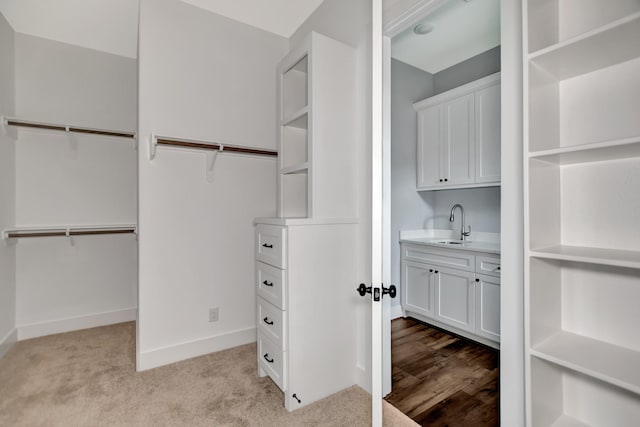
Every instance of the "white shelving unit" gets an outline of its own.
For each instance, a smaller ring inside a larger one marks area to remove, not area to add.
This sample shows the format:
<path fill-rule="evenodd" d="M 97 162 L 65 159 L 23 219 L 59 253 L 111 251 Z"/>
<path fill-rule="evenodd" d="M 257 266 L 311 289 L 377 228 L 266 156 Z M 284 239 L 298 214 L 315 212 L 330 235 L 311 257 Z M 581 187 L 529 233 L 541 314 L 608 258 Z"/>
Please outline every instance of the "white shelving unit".
<path fill-rule="evenodd" d="M 636 330 L 640 318 L 640 222 L 640 67 L 640 0 L 614 0 L 606 3 L 593 0 L 528 0 L 524 6 L 525 194 L 525 277 L 527 426 L 633 426 L 640 417 L 640 336 Z"/>
<path fill-rule="evenodd" d="M 282 218 L 307 218 L 354 217 L 356 210 L 353 200 L 355 154 L 354 147 L 354 136 L 355 66 L 353 48 L 312 31 L 302 44 L 290 52 L 281 62 L 278 68 L 278 93 L 279 193 L 278 216 Z"/>

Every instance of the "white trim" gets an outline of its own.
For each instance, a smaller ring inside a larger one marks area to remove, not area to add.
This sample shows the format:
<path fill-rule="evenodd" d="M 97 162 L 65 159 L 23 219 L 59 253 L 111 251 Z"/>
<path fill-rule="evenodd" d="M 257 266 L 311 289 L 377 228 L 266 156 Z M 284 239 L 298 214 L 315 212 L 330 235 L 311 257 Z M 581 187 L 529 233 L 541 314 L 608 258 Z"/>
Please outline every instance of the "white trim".
<path fill-rule="evenodd" d="M 234 331 L 206 338 L 141 352 L 138 354 L 137 367 L 137 371 L 142 371 L 177 362 L 199 356 L 255 342 L 257 338 L 256 333 L 256 327 L 252 327 L 246 329 Z"/>
<path fill-rule="evenodd" d="M 407 7 L 406 5 L 407 1 L 399 2 L 398 6 L 385 11 L 385 15 L 393 14 L 392 10 L 403 10 L 396 16 L 392 16 L 385 20 L 384 25 L 384 34 L 390 38 L 395 36 L 411 26 L 415 24 L 428 15 L 447 2 L 449 0 L 413 0 L 414 4 Z"/>
<path fill-rule="evenodd" d="M 22 325 L 17 325 L 18 337 L 18 341 L 44 336 L 61 333 L 97 327 L 132 321 L 136 320 L 137 308 L 129 308 L 127 309 L 119 310 L 74 317 Z"/>
<path fill-rule="evenodd" d="M 16 328 L 13 328 L 10 332 L 6 334 L 4 338 L 0 342 L 0 359 L 4 356 L 17 341 L 18 332 Z"/>

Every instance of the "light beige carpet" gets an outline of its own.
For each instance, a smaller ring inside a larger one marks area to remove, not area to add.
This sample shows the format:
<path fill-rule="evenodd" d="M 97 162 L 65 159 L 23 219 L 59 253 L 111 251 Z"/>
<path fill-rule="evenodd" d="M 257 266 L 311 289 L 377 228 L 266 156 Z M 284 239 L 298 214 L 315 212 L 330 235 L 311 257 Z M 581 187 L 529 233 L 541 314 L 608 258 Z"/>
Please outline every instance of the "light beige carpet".
<path fill-rule="evenodd" d="M 267 378 L 259 378 L 256 373 L 255 344 L 247 345 L 139 373 L 135 372 L 135 323 L 125 323 L 18 342 L 0 362 L 0 426 L 281 426 L 370 426 L 370 395 L 355 386 L 292 413 L 287 413 L 283 406 L 283 393 Z M 386 426 L 413 426 L 418 425 L 384 401 Z"/>

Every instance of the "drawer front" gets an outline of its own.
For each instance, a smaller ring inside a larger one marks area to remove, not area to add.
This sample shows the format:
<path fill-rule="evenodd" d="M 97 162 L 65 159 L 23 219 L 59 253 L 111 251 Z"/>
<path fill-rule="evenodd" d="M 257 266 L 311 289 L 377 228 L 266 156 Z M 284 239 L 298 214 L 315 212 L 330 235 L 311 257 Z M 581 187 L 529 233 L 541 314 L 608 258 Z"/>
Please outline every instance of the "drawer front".
<path fill-rule="evenodd" d="M 257 301 L 258 309 L 258 330 L 261 335 L 267 337 L 277 345 L 279 350 L 283 351 L 286 350 L 286 341 L 285 337 L 286 331 L 286 313 L 263 299 L 259 297 Z"/>
<path fill-rule="evenodd" d="M 258 332 L 257 340 L 258 340 L 257 348 L 258 346 L 258 364 L 271 378 L 282 391 L 287 390 L 286 365 L 286 352 L 280 351 L 275 344 Z"/>
<path fill-rule="evenodd" d="M 500 263 L 500 257 L 486 256 L 476 256 L 476 264 L 475 269 L 476 273 L 488 275 L 496 277 L 500 277 L 501 270 Z"/>
<path fill-rule="evenodd" d="M 282 269 L 286 268 L 286 228 L 278 226 L 259 224 L 256 228 L 256 259 L 268 264 Z"/>
<path fill-rule="evenodd" d="M 402 259 L 417 262 L 453 268 L 466 271 L 474 271 L 474 255 L 470 255 L 458 251 L 445 249 L 441 250 L 431 249 L 424 246 L 407 244 L 402 244 Z"/>
<path fill-rule="evenodd" d="M 285 270 L 282 270 L 258 261 L 256 265 L 257 295 L 277 307 L 283 310 L 286 310 L 286 277 Z"/>

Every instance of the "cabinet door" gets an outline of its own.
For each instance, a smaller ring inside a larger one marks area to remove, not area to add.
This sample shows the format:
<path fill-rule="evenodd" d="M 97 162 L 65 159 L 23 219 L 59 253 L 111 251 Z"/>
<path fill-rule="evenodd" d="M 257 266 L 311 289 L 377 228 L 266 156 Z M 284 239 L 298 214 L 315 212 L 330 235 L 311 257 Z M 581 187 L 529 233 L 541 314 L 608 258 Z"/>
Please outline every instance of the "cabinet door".
<path fill-rule="evenodd" d="M 402 270 L 401 274 L 402 296 L 403 309 L 429 317 L 433 317 L 433 312 L 434 290 L 432 284 L 432 279 L 434 275 L 434 267 L 409 261 L 403 261 L 401 266 Z"/>
<path fill-rule="evenodd" d="M 441 112 L 441 106 L 436 105 L 418 112 L 418 124 L 417 189 L 432 188 L 439 185 L 441 180 L 444 178 L 440 171 L 440 159 L 442 151 L 442 124 L 443 118 Z"/>
<path fill-rule="evenodd" d="M 500 182 L 501 166 L 501 156 L 500 85 L 498 84 L 493 86 L 477 91 L 475 95 L 475 128 L 476 172 L 475 179 L 476 183 Z"/>
<path fill-rule="evenodd" d="M 435 309 L 435 318 L 441 322 L 469 332 L 475 332 L 475 282 L 473 273 L 452 269 L 435 267 L 434 277 L 435 297 L 436 306 Z"/>
<path fill-rule="evenodd" d="M 475 182 L 475 175 L 474 108 L 474 94 L 470 94 L 446 103 L 443 107 L 444 119 L 444 144 L 445 152 L 441 157 L 443 162 L 442 171 L 446 180 L 445 185 L 452 185 L 471 184 Z"/>
<path fill-rule="evenodd" d="M 500 342 L 500 278 L 483 275 L 477 275 L 475 288 L 476 298 L 476 327 L 475 331 L 477 335 L 496 341 Z"/>

